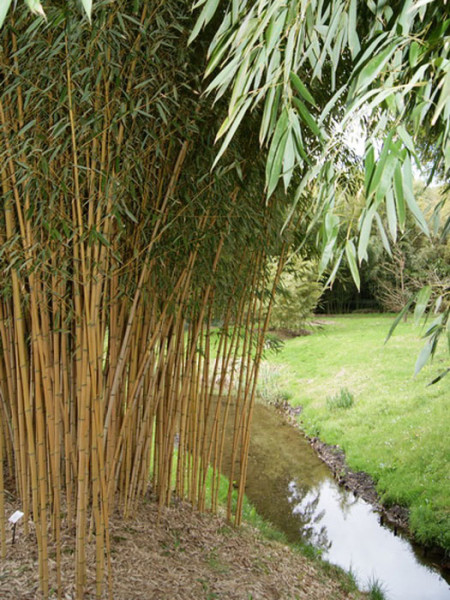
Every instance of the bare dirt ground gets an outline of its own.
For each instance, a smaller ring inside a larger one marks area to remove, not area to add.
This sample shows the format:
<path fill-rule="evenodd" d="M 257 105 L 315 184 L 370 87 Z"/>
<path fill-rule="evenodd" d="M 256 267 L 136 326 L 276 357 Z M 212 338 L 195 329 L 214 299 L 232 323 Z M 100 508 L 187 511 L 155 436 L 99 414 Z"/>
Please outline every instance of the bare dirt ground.
<path fill-rule="evenodd" d="M 327 569 L 280 543 L 266 540 L 255 530 L 247 526 L 235 528 L 220 517 L 196 512 L 185 502 L 163 511 L 158 525 L 158 513 L 156 503 L 149 501 L 143 504 L 136 518 L 125 521 L 118 515 L 111 522 L 112 564 L 114 584 L 113 600 L 215 600 L 276 600 L 336 600 L 366 598 L 363 594 L 345 591 L 347 586 L 333 569 Z M 39 600 L 37 553 L 33 535 L 24 536 L 22 527 L 18 527 L 14 546 L 10 530 L 8 534 L 6 560 L 0 560 L 0 600 Z M 63 536 L 62 561 L 62 599 L 75 600 L 74 580 L 74 537 L 68 532 Z M 95 550 L 92 546 L 89 551 L 88 583 L 85 596 L 86 600 L 95 598 L 95 568 L 93 559 Z M 18 507 L 7 504 L 7 516 Z M 51 578 L 55 576 L 55 563 L 51 560 Z M 57 598 L 56 591 L 52 589 L 50 597 Z M 107 598 L 106 590 L 102 597 Z"/>

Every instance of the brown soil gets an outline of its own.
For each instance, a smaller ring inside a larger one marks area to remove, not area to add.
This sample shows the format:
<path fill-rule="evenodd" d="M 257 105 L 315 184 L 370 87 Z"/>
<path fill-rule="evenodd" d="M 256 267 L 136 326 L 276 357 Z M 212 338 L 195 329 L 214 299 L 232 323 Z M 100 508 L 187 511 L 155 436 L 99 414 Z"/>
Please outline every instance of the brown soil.
<path fill-rule="evenodd" d="M 327 574 L 320 564 L 311 562 L 299 553 L 282 544 L 264 539 L 258 532 L 247 526 L 235 528 L 220 517 L 196 512 L 186 503 L 179 503 L 172 508 L 163 510 L 158 526 L 158 513 L 156 503 L 147 501 L 142 506 L 137 517 L 126 521 L 117 516 L 112 520 L 111 530 L 114 600 L 211 600 L 215 599 L 234 600 L 268 600 L 275 599 L 338 600 L 364 598 L 363 594 L 346 592 L 331 571 Z M 9 532 L 7 558 L 0 562 L 0 600 L 35 600 L 39 599 L 37 576 L 38 571 L 35 541 L 32 535 L 24 536 L 22 527 L 18 527 L 14 546 Z M 62 558 L 63 599 L 75 600 L 73 580 L 74 550 L 74 536 L 67 532 L 63 539 Z M 93 563 L 94 547 L 88 550 L 89 564 L 86 600 L 95 598 L 95 568 Z M 17 508 L 10 504 L 7 509 L 12 512 Z M 53 560 L 51 578 L 55 577 Z M 52 591 L 50 598 L 56 598 L 56 593 Z"/>

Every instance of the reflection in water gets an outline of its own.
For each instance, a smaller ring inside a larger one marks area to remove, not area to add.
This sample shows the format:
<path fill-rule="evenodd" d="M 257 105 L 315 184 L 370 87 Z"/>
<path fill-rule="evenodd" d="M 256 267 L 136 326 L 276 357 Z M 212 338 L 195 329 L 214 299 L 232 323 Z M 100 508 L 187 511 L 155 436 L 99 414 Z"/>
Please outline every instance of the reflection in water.
<path fill-rule="evenodd" d="M 363 586 L 369 581 L 374 578 L 383 583 L 389 600 L 442 600 L 450 598 L 450 587 L 439 574 L 428 567 L 419 563 L 408 540 L 394 535 L 392 531 L 387 528 L 380 526 L 377 514 L 369 504 L 360 499 L 355 499 L 353 494 L 343 491 L 331 480 L 322 482 L 318 488 L 306 491 L 294 480 L 289 483 L 287 491 L 292 507 L 292 512 L 299 515 L 302 523 L 306 520 L 306 539 L 323 550 L 323 557 L 327 560 L 355 573 L 359 584 Z M 304 538 L 305 529 L 301 523 L 299 530 L 299 537 Z M 324 539 L 329 540 L 327 548 L 320 543 Z"/>
<path fill-rule="evenodd" d="M 292 514 L 297 516 L 299 520 L 298 524 L 302 539 L 321 550 L 326 551 L 330 548 L 331 544 L 327 536 L 326 526 L 319 524 L 325 515 L 325 510 L 318 511 L 318 507 L 320 498 L 320 492 L 315 490 L 308 493 L 305 487 L 299 487 L 297 482 L 294 480 L 288 483 L 288 500 L 290 504 L 295 504 L 292 510 Z"/>
<path fill-rule="evenodd" d="M 354 573 L 361 587 L 375 578 L 384 585 L 388 600 L 450 600 L 450 587 L 443 577 L 416 553 L 408 540 L 394 535 L 392 531 L 379 524 L 378 516 L 369 504 L 337 486 L 328 469 L 318 458 L 306 440 L 293 428 L 287 425 L 277 413 L 266 406 L 256 405 L 252 429 L 246 493 L 260 514 L 285 533 L 291 542 L 303 540 L 311 543 L 322 550 L 324 558 Z"/>

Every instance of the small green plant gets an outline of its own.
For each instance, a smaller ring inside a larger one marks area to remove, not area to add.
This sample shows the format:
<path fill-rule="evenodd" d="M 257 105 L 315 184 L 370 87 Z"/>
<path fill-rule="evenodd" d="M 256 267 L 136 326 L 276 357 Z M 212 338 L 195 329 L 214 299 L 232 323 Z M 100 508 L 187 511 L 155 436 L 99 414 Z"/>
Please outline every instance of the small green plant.
<path fill-rule="evenodd" d="M 386 600 L 386 593 L 383 584 L 375 578 L 369 579 L 369 596 L 370 600 Z"/>
<path fill-rule="evenodd" d="M 339 393 L 332 397 L 327 397 L 326 401 L 327 403 L 327 407 L 329 410 L 340 409 L 348 409 L 352 407 L 354 403 L 354 397 L 352 393 L 346 388 L 341 388 Z"/>
<path fill-rule="evenodd" d="M 346 574 L 346 576 L 341 578 L 341 586 L 343 590 L 347 593 L 356 592 L 358 589 L 357 579 L 356 574 L 351 565 Z"/>

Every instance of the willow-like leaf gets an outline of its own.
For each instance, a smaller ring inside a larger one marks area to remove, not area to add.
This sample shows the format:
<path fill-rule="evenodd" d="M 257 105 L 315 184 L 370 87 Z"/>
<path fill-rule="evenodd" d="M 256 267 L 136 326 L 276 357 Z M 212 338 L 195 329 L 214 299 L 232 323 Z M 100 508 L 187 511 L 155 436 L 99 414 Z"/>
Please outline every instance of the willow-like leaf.
<path fill-rule="evenodd" d="M 407 205 L 421 229 L 427 235 L 429 235 L 429 228 L 422 212 L 416 202 L 413 190 L 413 179 L 411 161 L 408 155 L 404 161 L 402 170 L 404 195 Z"/>
<path fill-rule="evenodd" d="M 87 16 L 90 22 L 91 19 L 92 7 L 92 0 L 81 0 L 81 3 Z"/>
<path fill-rule="evenodd" d="M 348 262 L 353 280 L 359 292 L 360 289 L 360 277 L 356 259 L 356 252 L 354 244 L 352 240 L 348 240 L 345 247 L 345 251 Z"/>
<path fill-rule="evenodd" d="M 426 385 L 429 386 L 430 386 L 435 384 L 442 380 L 442 379 L 450 373 L 450 367 L 448 367 L 437 376 L 430 382 Z"/>
<path fill-rule="evenodd" d="M 316 102 L 310 92 L 302 82 L 299 76 L 295 73 L 291 71 L 290 76 L 291 81 L 298 92 L 305 100 L 314 106 L 316 106 Z"/>
<path fill-rule="evenodd" d="M 3 24 L 5 19 L 12 1 L 13 0 L 3 0 L 0 4 L 0 28 Z"/>
<path fill-rule="evenodd" d="M 432 287 L 427 285 L 422 288 L 418 293 L 416 297 L 416 304 L 414 314 L 414 320 L 416 324 L 419 323 L 427 308 L 432 292 Z"/>
<path fill-rule="evenodd" d="M 46 15 L 43 8 L 41 3 L 40 0 L 25 0 L 25 2 L 31 11 L 33 13 L 43 17 L 45 19 L 46 19 Z"/>
<path fill-rule="evenodd" d="M 269 151 L 266 170 L 266 176 L 267 194 L 269 198 L 276 188 L 282 169 L 284 154 L 289 133 L 288 122 L 288 114 L 286 109 L 281 115 L 277 124 Z"/>
<path fill-rule="evenodd" d="M 393 322 L 385 339 L 384 344 L 388 342 L 401 320 L 407 315 L 409 310 L 414 302 L 415 298 L 413 295 L 409 300 L 402 309 L 397 315 Z"/>
<path fill-rule="evenodd" d="M 355 83 L 355 92 L 357 93 L 362 89 L 366 88 L 376 79 L 388 62 L 398 47 L 399 41 L 389 43 L 389 45 L 381 51 L 378 51 L 375 56 L 370 57 L 367 63 L 362 68 Z"/>
<path fill-rule="evenodd" d="M 414 373 L 416 375 L 418 374 L 428 361 L 432 354 L 433 348 L 433 340 L 428 340 L 421 350 L 418 357 L 416 361 Z"/>

